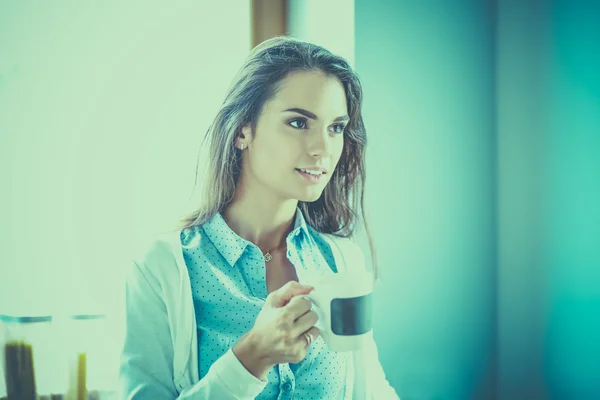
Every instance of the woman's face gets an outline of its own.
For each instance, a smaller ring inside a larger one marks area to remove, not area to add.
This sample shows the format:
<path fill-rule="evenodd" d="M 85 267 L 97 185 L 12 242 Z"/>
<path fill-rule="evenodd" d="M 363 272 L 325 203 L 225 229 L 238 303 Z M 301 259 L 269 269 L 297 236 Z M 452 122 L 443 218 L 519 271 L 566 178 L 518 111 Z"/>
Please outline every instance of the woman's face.
<path fill-rule="evenodd" d="M 243 136 L 238 139 L 237 147 L 244 143 L 247 149 L 243 151 L 243 169 L 245 184 L 258 185 L 261 190 L 268 190 L 285 200 L 294 199 L 310 203 L 318 199 L 329 181 L 340 158 L 344 143 L 344 129 L 348 121 L 347 106 L 344 88 L 336 78 L 317 71 L 303 72 L 290 73 L 281 83 L 275 96 L 265 104 L 258 119 L 255 133 L 248 125 L 242 129 Z M 310 175 L 311 171 L 317 175 Z"/>

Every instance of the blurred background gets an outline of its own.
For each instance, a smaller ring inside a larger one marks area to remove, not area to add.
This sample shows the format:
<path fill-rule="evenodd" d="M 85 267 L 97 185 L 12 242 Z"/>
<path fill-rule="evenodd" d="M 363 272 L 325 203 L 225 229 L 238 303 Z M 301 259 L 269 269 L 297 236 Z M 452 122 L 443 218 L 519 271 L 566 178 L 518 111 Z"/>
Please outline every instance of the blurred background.
<path fill-rule="evenodd" d="M 495 1 L 313 0 L 222 1 L 134 2 L 0 2 L 0 315 L 34 315 L 107 314 L 103 385 L 115 384 L 121 333 L 122 272 L 138 246 L 158 232 L 169 229 L 190 206 L 199 145 L 236 72 L 253 46 L 272 36 L 287 34 L 320 44 L 350 60 L 364 84 L 364 118 L 368 134 L 366 202 L 383 275 L 375 294 L 375 336 L 386 375 L 403 400 L 432 399 L 600 399 L 600 3 L 591 1 L 499 0 Z M 369 258 L 364 234 L 356 237 Z"/>

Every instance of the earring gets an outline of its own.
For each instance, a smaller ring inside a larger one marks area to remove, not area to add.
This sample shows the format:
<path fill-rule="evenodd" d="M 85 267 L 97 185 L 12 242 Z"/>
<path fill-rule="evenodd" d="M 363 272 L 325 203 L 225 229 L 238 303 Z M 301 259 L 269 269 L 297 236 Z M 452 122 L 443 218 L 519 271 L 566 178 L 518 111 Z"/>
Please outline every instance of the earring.
<path fill-rule="evenodd" d="M 245 147 L 245 144 L 242 143 L 240 146 L 240 150 L 242 150 L 243 151 Z"/>

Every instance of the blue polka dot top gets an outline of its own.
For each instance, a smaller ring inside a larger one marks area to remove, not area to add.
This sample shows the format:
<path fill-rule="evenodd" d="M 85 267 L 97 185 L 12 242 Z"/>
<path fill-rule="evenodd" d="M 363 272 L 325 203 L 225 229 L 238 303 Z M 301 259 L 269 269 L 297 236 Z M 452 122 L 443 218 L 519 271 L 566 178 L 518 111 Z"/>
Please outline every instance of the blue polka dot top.
<path fill-rule="evenodd" d="M 253 327 L 254 322 L 265 302 L 267 295 L 265 262 L 261 250 L 255 245 L 239 236 L 228 227 L 221 214 L 217 213 L 214 217 L 202 226 L 186 229 L 181 232 L 184 259 L 189 272 L 197 324 L 200 379 L 205 376 L 212 364 L 219 358 Z M 277 365 L 267 373 L 268 383 L 256 400 L 306 399 L 317 400 L 342 398 L 349 353 L 330 352 L 322 337 L 318 337 L 311 346 L 305 359 L 296 364 L 288 363 Z M 337 272 L 332 252 L 328 244 L 321 238 L 319 233 L 307 224 L 300 209 L 297 208 L 294 228 L 287 238 L 288 258 L 295 268 L 300 282 L 315 282 L 322 276 Z"/>

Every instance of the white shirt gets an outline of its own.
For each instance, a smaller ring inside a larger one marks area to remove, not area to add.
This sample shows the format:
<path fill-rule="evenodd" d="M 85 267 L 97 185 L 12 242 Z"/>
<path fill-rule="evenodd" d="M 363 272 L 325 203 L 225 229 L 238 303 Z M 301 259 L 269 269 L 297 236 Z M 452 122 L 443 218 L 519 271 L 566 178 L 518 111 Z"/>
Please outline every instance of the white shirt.
<path fill-rule="evenodd" d="M 119 397 L 125 399 L 171 399 L 191 400 L 212 399 L 225 400 L 232 399 L 252 400 L 264 389 L 266 384 L 246 370 L 231 349 L 213 363 L 208 373 L 200 381 L 198 370 L 198 348 L 195 316 L 189 275 L 183 256 L 179 232 L 173 232 L 157 239 L 141 257 L 133 262 L 127 274 L 126 289 L 126 323 L 125 340 L 121 357 L 119 384 Z M 386 379 L 378 358 L 376 345 L 373 340 L 368 348 L 355 352 L 349 366 L 345 398 L 356 400 L 400 400 Z M 322 233 L 323 238 L 330 243 L 340 273 L 345 266 L 344 258 L 363 259 L 362 250 L 350 240 Z M 361 373 L 354 373 L 355 365 Z M 358 265 L 354 262 L 346 265 Z"/>

